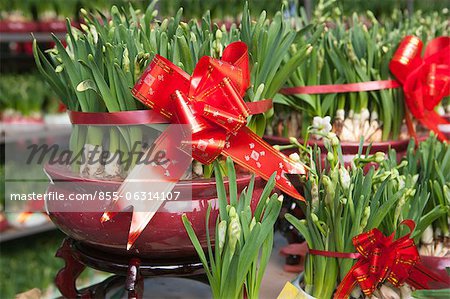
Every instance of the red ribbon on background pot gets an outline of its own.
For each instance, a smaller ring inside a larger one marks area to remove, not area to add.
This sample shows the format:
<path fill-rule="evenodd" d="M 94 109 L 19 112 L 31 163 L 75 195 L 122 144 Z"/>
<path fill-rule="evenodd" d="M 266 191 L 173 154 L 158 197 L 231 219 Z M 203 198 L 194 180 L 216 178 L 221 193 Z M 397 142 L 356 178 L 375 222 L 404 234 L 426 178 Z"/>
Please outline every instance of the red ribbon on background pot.
<path fill-rule="evenodd" d="M 410 220 L 404 220 L 401 224 L 407 225 L 410 230 L 408 234 L 394 241 L 395 232 L 389 237 L 384 236 L 378 229 L 373 229 L 367 232 L 354 237 L 353 243 L 359 255 L 356 263 L 350 270 L 338 287 L 335 293 L 334 298 L 340 299 L 349 297 L 354 287 L 358 284 L 365 295 L 371 296 L 378 286 L 387 280 L 395 287 L 399 287 L 405 282 L 416 289 L 428 289 L 432 281 L 441 282 L 444 286 L 448 286 L 449 281 L 448 277 L 444 278 L 429 270 L 420 262 L 420 258 L 416 247 L 413 240 L 410 236 L 415 227 L 414 221 Z M 310 250 L 310 254 L 325 255 L 322 251 Z M 333 253 L 327 252 L 326 256 L 333 256 Z"/>
<path fill-rule="evenodd" d="M 434 109 L 444 97 L 450 95 L 450 37 L 440 37 L 433 39 L 427 46 L 423 58 L 421 56 L 423 44 L 421 40 L 414 36 L 407 36 L 401 42 L 390 63 L 389 68 L 403 87 L 407 107 L 414 117 L 430 130 L 434 131 L 441 140 L 447 140 L 446 136 L 439 129 L 438 125 L 449 125 L 450 123 L 434 111 Z"/>
<path fill-rule="evenodd" d="M 391 61 L 389 66 L 392 73 L 398 80 L 384 80 L 363 82 L 342 84 L 320 85 L 291 87 L 281 89 L 280 93 L 287 95 L 298 94 L 317 94 L 340 93 L 381 90 L 383 89 L 396 88 L 402 86 L 404 91 L 406 105 L 409 111 L 426 127 L 436 133 L 440 140 L 447 140 L 447 136 L 439 130 L 439 125 L 449 125 L 450 123 L 435 112 L 434 109 L 444 97 L 450 95 L 450 37 L 439 37 L 432 40 L 425 49 L 425 53 L 422 59 L 421 52 L 423 44 L 416 36 L 406 36 L 400 44 Z M 416 138 L 409 114 L 406 114 L 406 121 L 410 135 Z"/>
<path fill-rule="evenodd" d="M 276 185 L 281 190 L 297 199 L 303 199 L 285 176 L 286 173 L 299 174 L 304 174 L 305 170 L 302 164 L 294 162 L 262 140 L 246 126 L 247 117 L 252 114 L 261 113 L 267 103 L 263 102 L 245 103 L 243 97 L 250 83 L 249 62 L 247 47 L 244 42 L 235 42 L 225 47 L 221 60 L 206 56 L 201 58 L 195 68 L 192 77 L 171 62 L 157 54 L 132 90 L 133 95 L 139 100 L 172 123 L 189 124 L 192 130 L 192 152 L 193 158 L 205 164 L 209 164 L 221 154 L 230 157 L 237 163 L 267 180 L 276 171 Z"/>

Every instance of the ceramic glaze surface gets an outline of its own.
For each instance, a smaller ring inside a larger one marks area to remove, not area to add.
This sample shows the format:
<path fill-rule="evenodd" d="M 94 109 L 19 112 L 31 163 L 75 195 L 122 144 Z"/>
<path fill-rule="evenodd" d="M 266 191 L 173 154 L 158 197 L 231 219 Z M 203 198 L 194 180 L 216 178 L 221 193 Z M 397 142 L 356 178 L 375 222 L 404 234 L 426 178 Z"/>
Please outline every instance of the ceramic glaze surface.
<path fill-rule="evenodd" d="M 214 179 L 203 179 L 201 180 L 183 181 L 177 184 L 174 191 L 192 188 L 192 199 L 180 198 L 176 201 L 166 201 L 160 208 L 136 242 L 133 248 L 126 250 L 127 237 L 132 215 L 130 211 L 121 212 L 109 221 L 104 223 L 99 222 L 103 212 L 57 212 L 61 202 L 49 201 L 47 207 L 50 218 L 64 233 L 73 238 L 94 246 L 100 250 L 116 254 L 138 257 L 163 259 L 168 258 L 195 256 L 195 251 L 186 232 L 181 219 L 182 214 L 185 213 L 191 222 L 202 245 L 206 248 L 206 239 L 205 220 L 208 203 L 213 207 L 209 226 L 210 232 L 214 233 L 215 223 L 218 213 L 218 203 L 216 189 L 216 183 Z M 93 180 L 74 176 L 66 169 L 46 165 L 45 169 L 54 182 L 48 187 L 48 192 L 71 193 L 78 191 L 83 192 L 75 189 L 78 184 L 59 184 L 57 180 L 67 180 L 85 182 L 89 182 L 98 189 L 105 191 L 115 191 L 120 187 L 120 182 Z M 256 178 L 252 201 L 252 210 L 256 205 L 264 186 L 262 179 Z M 250 183 L 251 175 L 238 175 L 237 184 L 239 193 Z M 79 204 L 78 202 L 65 202 L 64 204 L 74 205 Z M 225 178 L 225 185 L 228 190 L 228 182 Z"/>

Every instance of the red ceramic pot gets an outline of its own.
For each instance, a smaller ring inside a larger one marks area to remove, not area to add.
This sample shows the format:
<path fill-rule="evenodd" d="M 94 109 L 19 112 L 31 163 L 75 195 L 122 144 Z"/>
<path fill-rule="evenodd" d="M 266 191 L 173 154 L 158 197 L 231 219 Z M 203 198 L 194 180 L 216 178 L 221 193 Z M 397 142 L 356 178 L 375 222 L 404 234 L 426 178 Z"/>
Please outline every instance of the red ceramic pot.
<path fill-rule="evenodd" d="M 374 142 L 371 147 L 370 154 L 373 154 L 377 152 L 381 152 L 388 153 L 390 148 L 395 149 L 397 154 L 397 160 L 401 160 L 406 154 L 409 142 L 408 138 L 404 140 L 398 140 L 382 142 Z M 341 142 L 341 145 L 344 162 L 346 165 L 350 165 L 351 162 L 358 152 L 359 147 L 359 143 L 349 142 Z M 286 145 L 290 144 L 289 140 L 288 138 L 273 136 L 269 136 L 265 135 L 264 138 L 269 144 L 274 145 Z M 320 149 L 324 160 L 326 156 L 326 149 L 323 140 L 311 140 L 307 143 L 310 145 L 317 145 Z M 362 153 L 365 154 L 368 147 L 371 143 L 364 143 Z M 293 149 L 292 150 L 288 150 L 284 153 L 289 154 L 297 151 Z"/>
<path fill-rule="evenodd" d="M 60 209 L 61 202 L 51 201 L 47 202 L 48 213 L 53 222 L 65 233 L 74 239 L 79 240 L 107 253 L 144 258 L 155 258 L 160 259 L 197 256 L 180 217 L 184 212 L 192 224 L 202 246 L 206 249 L 206 239 L 205 220 L 208 203 L 212 204 L 212 212 L 209 227 L 211 234 L 215 231 L 215 221 L 218 214 L 218 206 L 216 188 L 216 181 L 212 179 L 200 179 L 179 182 L 173 191 L 182 191 L 189 187 L 192 191 L 192 199 L 180 198 L 176 201 L 167 201 L 163 204 L 130 250 L 126 250 L 127 237 L 132 215 L 131 212 L 121 212 L 110 221 L 104 223 L 100 223 L 101 212 L 54 212 Z M 88 182 L 104 191 L 116 191 L 121 182 L 91 180 L 79 177 L 73 176 L 69 170 L 60 166 L 52 166 L 46 165 L 45 170 L 54 182 L 48 190 L 66 194 L 73 193 L 77 187 L 75 182 L 69 185 L 73 188 L 68 188 L 67 183 L 63 186 L 57 180 Z M 255 188 L 253 194 L 252 207 L 255 207 L 264 187 L 263 179 L 257 178 L 255 182 Z M 237 184 L 239 193 L 245 188 L 251 179 L 251 175 L 238 175 Z M 77 205 L 77 202 L 64 201 L 64 205 Z M 224 184 L 228 187 L 228 180 Z"/>

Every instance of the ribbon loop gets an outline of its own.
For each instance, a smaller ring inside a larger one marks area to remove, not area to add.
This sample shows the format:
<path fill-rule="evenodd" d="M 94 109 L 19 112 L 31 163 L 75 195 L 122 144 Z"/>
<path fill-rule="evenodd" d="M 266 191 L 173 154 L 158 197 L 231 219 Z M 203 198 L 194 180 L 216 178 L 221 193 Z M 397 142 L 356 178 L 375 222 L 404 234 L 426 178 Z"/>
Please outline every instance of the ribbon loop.
<path fill-rule="evenodd" d="M 425 49 L 425 53 L 422 59 L 421 54 L 423 45 L 419 38 L 412 36 L 406 36 L 400 44 L 391 61 L 389 67 L 394 76 L 402 83 L 405 96 L 406 105 L 414 116 L 426 127 L 435 132 L 441 140 L 447 140 L 447 137 L 439 129 L 439 125 L 450 123 L 435 112 L 434 109 L 444 97 L 450 95 L 450 37 L 439 37 L 431 41 Z"/>
<path fill-rule="evenodd" d="M 157 55 L 132 90 L 133 95 L 143 103 L 158 113 L 167 118 L 170 122 L 190 125 L 192 136 L 192 152 L 193 158 L 205 164 L 209 164 L 221 154 L 232 157 L 237 163 L 267 180 L 273 173 L 277 171 L 276 182 L 277 187 L 288 194 L 298 199 L 303 199 L 285 176 L 285 173 L 304 174 L 305 170 L 302 164 L 294 162 L 280 152 L 275 150 L 258 136 L 245 127 L 247 118 L 251 113 L 262 112 L 262 108 L 269 108 L 267 101 L 258 105 L 253 104 L 250 109 L 242 99 L 250 83 L 249 62 L 247 47 L 244 42 L 235 42 L 226 47 L 220 60 L 205 56 L 201 58 L 195 68 L 192 77 L 163 57 Z"/>
<path fill-rule="evenodd" d="M 410 236 L 415 227 L 414 221 L 410 220 L 405 220 L 399 225 L 407 225 L 410 231 L 404 236 L 396 240 L 393 239 L 395 232 L 389 237 L 384 236 L 378 229 L 374 229 L 356 236 L 352 240 L 356 249 L 360 254 L 358 260 L 337 288 L 334 298 L 348 298 L 355 284 L 358 283 L 361 289 L 366 296 L 371 296 L 381 283 L 387 280 L 395 287 L 399 287 L 406 282 L 417 288 L 427 288 L 430 281 L 446 282 L 447 280 L 437 276 L 433 273 L 426 270 L 420 262 L 420 257 L 414 242 Z"/>

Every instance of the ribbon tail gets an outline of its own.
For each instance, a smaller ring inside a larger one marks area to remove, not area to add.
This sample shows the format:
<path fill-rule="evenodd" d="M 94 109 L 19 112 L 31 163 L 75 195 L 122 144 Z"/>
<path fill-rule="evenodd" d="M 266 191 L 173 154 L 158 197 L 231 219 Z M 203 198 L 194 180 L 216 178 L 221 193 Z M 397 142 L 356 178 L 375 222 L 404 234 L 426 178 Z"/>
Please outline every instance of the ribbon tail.
<path fill-rule="evenodd" d="M 260 176 L 267 181 L 275 171 L 277 173 L 275 179 L 276 185 L 280 190 L 297 199 L 305 201 L 304 199 L 292 185 L 290 181 L 285 176 L 285 174 L 305 174 L 305 169 L 301 163 L 296 163 L 280 152 L 276 150 L 248 128 L 244 127 L 236 133 L 231 135 L 222 153 L 226 156 L 229 156 L 238 164 Z"/>
<path fill-rule="evenodd" d="M 414 266 L 406 282 L 413 287 L 417 289 L 443 288 L 447 288 L 450 284 L 450 277 L 445 270 L 441 273 L 437 273 L 437 272 L 429 269 L 421 263 L 419 263 Z"/>
<path fill-rule="evenodd" d="M 141 159 L 145 159 L 135 166 L 128 175 L 117 191 L 117 195 L 103 214 L 101 220 L 103 222 L 111 220 L 119 212 L 130 206 L 133 206 L 132 218 L 127 241 L 127 250 L 130 249 L 147 226 L 166 199 L 164 196 L 169 196 L 176 185 L 190 167 L 192 160 L 192 156 L 190 153 L 190 147 L 185 146 L 189 143 L 189 134 L 186 135 L 186 130 L 185 126 L 179 125 L 169 125 L 167 129 L 161 134 Z M 152 156 L 158 156 L 163 158 L 148 164 L 145 160 Z M 189 196 L 192 194 L 183 194 L 179 196 Z"/>
<path fill-rule="evenodd" d="M 448 139 L 446 135 L 440 130 L 438 126 L 441 125 L 450 125 L 450 122 L 449 122 L 434 111 L 430 111 L 426 110 L 425 113 L 424 117 L 418 119 L 423 125 L 434 132 L 441 141 L 448 141 Z"/>
<path fill-rule="evenodd" d="M 335 293 L 333 298 L 336 299 L 344 299 L 349 298 L 352 291 L 356 285 L 357 284 L 357 280 L 353 277 L 353 271 L 361 266 L 363 263 L 362 261 L 358 261 L 350 270 L 338 286 Z"/>

